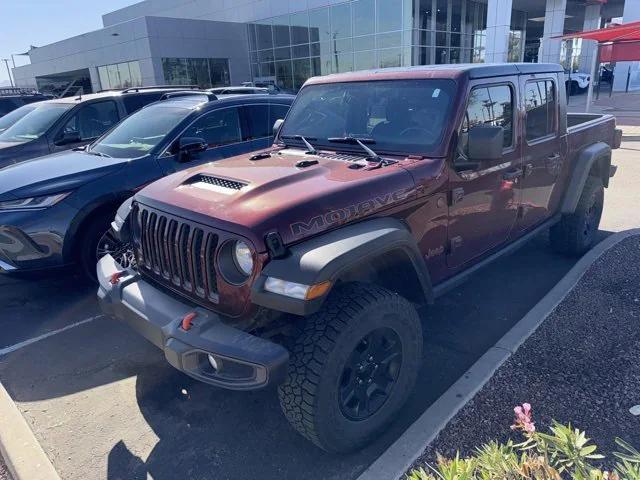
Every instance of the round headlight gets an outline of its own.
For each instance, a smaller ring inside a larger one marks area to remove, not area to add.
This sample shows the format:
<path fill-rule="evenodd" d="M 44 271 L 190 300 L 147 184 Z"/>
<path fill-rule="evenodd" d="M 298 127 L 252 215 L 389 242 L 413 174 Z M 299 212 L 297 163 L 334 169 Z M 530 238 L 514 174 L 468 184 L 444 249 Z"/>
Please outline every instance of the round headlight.
<path fill-rule="evenodd" d="M 236 241 L 233 252 L 235 263 L 238 268 L 244 275 L 248 276 L 252 273 L 254 265 L 252 252 L 248 245 L 242 241 Z"/>

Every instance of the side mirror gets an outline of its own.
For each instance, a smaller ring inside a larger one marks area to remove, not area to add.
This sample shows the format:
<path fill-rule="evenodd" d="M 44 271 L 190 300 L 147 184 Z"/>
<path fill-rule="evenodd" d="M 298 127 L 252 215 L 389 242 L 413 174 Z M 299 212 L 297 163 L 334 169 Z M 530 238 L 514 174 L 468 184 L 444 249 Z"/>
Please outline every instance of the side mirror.
<path fill-rule="evenodd" d="M 196 137 L 183 137 L 179 139 L 178 148 L 178 160 L 181 162 L 185 162 L 190 160 L 193 154 L 207 150 L 208 146 L 204 139 Z"/>
<path fill-rule="evenodd" d="M 470 129 L 468 133 L 468 159 L 473 162 L 478 162 L 495 161 L 501 159 L 503 155 L 504 133 L 504 128 L 497 126 L 475 126 Z"/>
<path fill-rule="evenodd" d="M 279 130 L 284 122 L 284 119 L 279 119 L 277 120 L 276 120 L 273 126 L 273 130 L 272 130 L 274 138 L 278 134 Z"/>
<path fill-rule="evenodd" d="M 77 132 L 72 132 L 68 133 L 65 133 L 64 135 L 54 142 L 56 146 L 61 146 L 70 144 L 74 143 L 78 143 L 82 140 L 79 133 Z"/>

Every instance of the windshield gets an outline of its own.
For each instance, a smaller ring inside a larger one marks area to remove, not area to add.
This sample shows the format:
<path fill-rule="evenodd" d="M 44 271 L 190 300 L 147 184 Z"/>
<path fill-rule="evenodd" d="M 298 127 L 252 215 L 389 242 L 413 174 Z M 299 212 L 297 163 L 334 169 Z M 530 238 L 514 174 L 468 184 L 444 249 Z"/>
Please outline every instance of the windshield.
<path fill-rule="evenodd" d="M 144 108 L 126 118 L 121 123 L 90 147 L 90 152 L 95 152 L 116 158 L 134 158 L 147 154 L 164 139 L 166 135 L 193 111 L 187 108 L 170 107 L 159 104 Z"/>
<path fill-rule="evenodd" d="M 73 104 L 55 103 L 44 103 L 38 105 L 12 125 L 5 130 L 0 135 L 0 141 L 13 142 L 19 142 L 24 143 L 39 138 L 46 133 L 49 128 L 67 111 L 73 107 Z M 24 106 L 17 110 L 27 107 Z"/>
<path fill-rule="evenodd" d="M 28 104 L 30 105 L 25 105 L 8 113 L 0 118 L 0 133 L 4 131 L 9 127 L 22 118 L 27 114 L 35 109 L 38 106 L 34 104 Z"/>
<path fill-rule="evenodd" d="M 311 85 L 303 88 L 291 109 L 282 128 L 280 137 L 286 144 L 293 143 L 300 144 L 301 140 L 295 137 L 301 135 L 316 146 L 362 150 L 356 145 L 337 144 L 336 140 L 354 137 L 364 140 L 378 153 L 414 153 L 427 154 L 440 144 L 456 85 L 452 80 L 429 79 L 424 80 L 400 80 L 338 83 Z"/>

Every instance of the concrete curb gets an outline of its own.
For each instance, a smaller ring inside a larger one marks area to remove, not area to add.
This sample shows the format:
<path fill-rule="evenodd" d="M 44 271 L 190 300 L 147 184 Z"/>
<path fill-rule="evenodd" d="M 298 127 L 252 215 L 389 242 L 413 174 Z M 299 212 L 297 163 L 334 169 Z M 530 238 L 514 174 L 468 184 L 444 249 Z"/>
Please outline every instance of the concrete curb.
<path fill-rule="evenodd" d="M 493 375 L 498 368 L 512 355 L 571 291 L 594 262 L 609 249 L 626 238 L 640 234 L 640 228 L 614 234 L 605 239 L 584 255 L 551 291 L 542 299 L 490 349 L 458 380 L 421 415 L 383 454 L 360 475 L 356 480 L 398 480 L 423 452 L 425 448 L 439 433 L 464 405 L 468 403 Z"/>
<path fill-rule="evenodd" d="M 2 384 L 0 382 L 0 453 L 5 461 L 13 480 L 60 480 L 59 476 L 15 404 Z"/>

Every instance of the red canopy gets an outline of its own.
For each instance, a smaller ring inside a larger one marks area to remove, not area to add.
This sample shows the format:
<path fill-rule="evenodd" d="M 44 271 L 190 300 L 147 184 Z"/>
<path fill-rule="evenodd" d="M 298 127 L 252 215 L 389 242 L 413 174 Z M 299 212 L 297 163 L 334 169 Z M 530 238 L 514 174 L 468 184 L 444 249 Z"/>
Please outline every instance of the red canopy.
<path fill-rule="evenodd" d="M 563 39 L 579 38 L 598 41 L 600 43 L 627 41 L 640 41 L 640 21 L 624 24 L 601 29 L 579 32 L 562 36 Z"/>
<path fill-rule="evenodd" d="M 562 36 L 561 38 L 566 39 L 581 38 L 587 40 L 593 40 L 600 43 L 600 62 L 635 61 L 640 60 L 640 21 L 600 29 L 580 32 Z"/>

